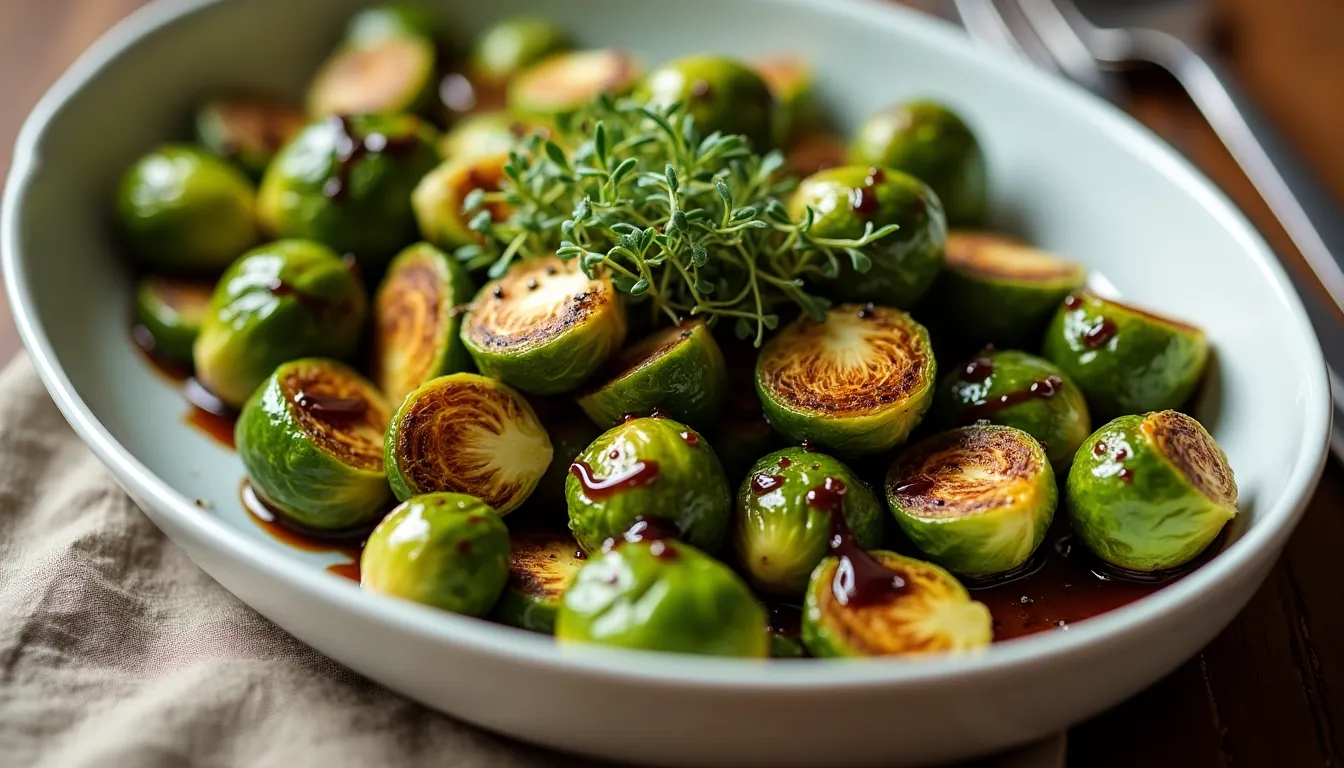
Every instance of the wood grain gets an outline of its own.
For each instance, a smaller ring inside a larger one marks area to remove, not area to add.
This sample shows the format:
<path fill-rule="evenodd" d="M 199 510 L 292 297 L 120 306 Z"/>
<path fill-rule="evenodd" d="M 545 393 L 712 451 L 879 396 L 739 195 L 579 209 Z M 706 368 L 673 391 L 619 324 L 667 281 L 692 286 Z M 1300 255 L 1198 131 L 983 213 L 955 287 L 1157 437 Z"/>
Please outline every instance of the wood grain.
<path fill-rule="evenodd" d="M 1072 730 L 1069 763 L 1079 766 L 1342 766 L 1344 760 L 1344 600 L 1340 596 L 1340 555 L 1344 549 L 1344 471 L 1332 462 L 1301 526 L 1269 580 L 1238 619 L 1200 655 L 1139 696 Z M 1218 15 L 1234 68 L 1243 85 L 1337 195 L 1344 199 L 1344 68 L 1344 48 L 1337 41 L 1344 24 L 1344 2 L 1337 0 L 1218 0 Z M 44 90 L 95 37 L 143 0 L 3 0 L 0 4 L 0 168 L 8 169 L 10 148 L 23 118 Z M 1177 86 L 1162 76 L 1140 75 L 1131 81 L 1129 109 L 1198 165 L 1242 207 L 1293 269 L 1303 268 L 1288 239 Z M 0 312 L 0 362 L 12 357 L 18 346 L 7 311 Z"/>

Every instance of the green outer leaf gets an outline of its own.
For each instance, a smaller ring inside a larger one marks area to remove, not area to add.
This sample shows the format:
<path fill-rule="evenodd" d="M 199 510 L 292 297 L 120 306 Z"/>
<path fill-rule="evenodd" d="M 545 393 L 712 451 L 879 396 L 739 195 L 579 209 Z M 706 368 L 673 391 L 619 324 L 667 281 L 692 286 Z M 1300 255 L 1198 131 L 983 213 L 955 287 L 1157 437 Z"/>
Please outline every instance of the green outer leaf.
<path fill-rule="evenodd" d="M 169 280 L 152 275 L 141 279 L 136 296 L 137 321 L 149 332 L 154 344 L 153 356 L 181 365 L 191 365 L 192 351 L 206 312 L 211 291 L 208 283 Z M 194 302 L 201 298 L 199 305 Z"/>

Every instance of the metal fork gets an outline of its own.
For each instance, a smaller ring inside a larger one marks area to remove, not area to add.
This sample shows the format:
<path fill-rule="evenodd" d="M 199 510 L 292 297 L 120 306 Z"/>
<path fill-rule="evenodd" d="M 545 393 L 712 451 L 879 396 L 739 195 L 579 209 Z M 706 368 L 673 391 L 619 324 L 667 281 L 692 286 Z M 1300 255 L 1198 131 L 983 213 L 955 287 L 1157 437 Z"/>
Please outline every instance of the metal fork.
<path fill-rule="evenodd" d="M 1065 76 L 1102 97 L 1117 102 L 1118 90 L 1112 71 L 1150 62 L 1168 70 L 1177 78 L 1284 227 L 1333 303 L 1322 300 L 1316 286 L 1290 270 L 1289 274 L 1315 328 L 1329 368 L 1335 411 L 1331 442 L 1334 454 L 1344 462 L 1344 378 L 1338 372 L 1344 370 L 1344 270 L 1334 254 L 1344 259 L 1344 216 L 1333 199 L 1272 133 L 1221 72 L 1204 54 L 1205 6 L 1202 0 L 1131 0 L 1125 3 L 1084 0 L 1089 14 L 1116 27 L 1099 27 L 1070 0 L 953 0 L 966 29 L 978 42 Z M 1329 224 L 1329 245 L 1312 221 Z"/>

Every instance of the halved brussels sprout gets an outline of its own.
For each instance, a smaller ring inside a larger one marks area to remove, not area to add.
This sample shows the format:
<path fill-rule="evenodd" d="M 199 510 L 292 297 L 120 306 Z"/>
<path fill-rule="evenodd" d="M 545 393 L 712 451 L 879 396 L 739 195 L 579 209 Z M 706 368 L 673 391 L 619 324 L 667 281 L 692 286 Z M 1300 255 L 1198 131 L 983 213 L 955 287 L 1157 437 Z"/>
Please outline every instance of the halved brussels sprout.
<path fill-rule="evenodd" d="M 406 500 L 385 517 L 370 535 L 360 560 L 362 588 L 402 598 L 453 612 L 480 617 L 488 613 L 503 591 L 508 579 L 509 533 L 501 519 L 488 505 L 471 496 L 455 493 L 433 493 Z"/>
<path fill-rule="evenodd" d="M 1223 450 L 1195 419 L 1173 410 L 1120 417 L 1103 426 L 1079 448 L 1065 487 L 1065 506 L 1076 534 L 1100 560 L 1122 569 L 1146 573 L 1183 566 L 1203 552 L 1237 513 L 1237 485 Z"/>
<path fill-rule="evenodd" d="M 645 650 L 708 655 L 764 658 L 769 652 L 766 612 L 747 586 L 730 568 L 679 540 L 644 540 L 622 543 L 585 564 L 565 594 L 554 631 L 560 642 L 582 642 Z"/>
<path fill-rule="evenodd" d="M 334 117 L 307 126 L 278 154 L 262 180 L 258 207 L 262 226 L 277 236 L 304 237 L 325 243 L 340 252 L 354 254 L 367 276 L 374 280 L 381 275 L 391 257 L 417 237 L 410 196 L 418 181 L 438 163 L 434 129 L 417 118 L 408 115 L 382 116 Z"/>
<path fill-rule="evenodd" d="M 401 500 L 425 493 L 444 492 L 467 493 L 484 501 L 503 516 L 517 507 L 531 494 L 552 459 L 552 444 L 533 410 L 520 394 L 498 381 L 472 373 L 457 373 L 428 381 L 408 395 L 392 419 L 385 441 L 385 464 L 393 493 Z"/>
<path fill-rule="evenodd" d="M 494 611 L 494 617 L 504 624 L 547 634 L 553 634 L 557 615 L 565 592 L 584 563 L 585 558 L 572 537 L 563 533 L 534 531 L 511 534 L 508 584 Z"/>
<path fill-rule="evenodd" d="M 306 123 L 306 117 L 302 111 L 272 97 L 240 94 L 213 99 L 201 106 L 196 115 L 195 128 L 198 141 L 212 152 L 239 165 L 254 179 L 260 179 L 274 156 Z"/>
<path fill-rule="evenodd" d="M 419 37 L 433 41 L 437 34 L 438 25 L 432 13 L 422 6 L 409 3 L 386 3 L 365 9 L 353 15 L 347 24 L 345 42 L 350 45 L 359 46 L 377 45 L 388 40 L 409 37 Z"/>
<path fill-rule="evenodd" d="M 353 18 L 346 41 L 320 68 L 310 87 L 307 102 L 311 116 L 393 114 L 423 111 L 432 103 L 437 83 L 438 54 L 435 42 L 422 25 L 427 19 L 416 19 L 384 8 L 367 11 Z"/>
<path fill-rule="evenodd" d="M 523 120 L 504 112 L 484 112 L 466 116 L 444 135 L 439 147 L 443 157 L 453 161 L 506 155 L 533 133 L 548 136 L 552 133 L 551 126 L 542 121 L 532 120 Z"/>
<path fill-rule="evenodd" d="M 1043 449 L 1028 433 L 1009 426 L 979 425 L 960 428 L 930 437 L 904 452 L 891 468 L 886 481 L 887 501 L 900 527 L 913 544 L 933 561 L 961 575 L 982 576 L 1009 571 L 1025 563 L 1043 540 L 1054 515 L 1058 496 L 1054 475 Z"/>
<path fill-rule="evenodd" d="M 1199 328 L 1082 291 L 1066 298 L 1048 329 L 1044 344 L 1044 355 L 1062 369 L 1082 389 L 1095 416 L 1102 418 L 1181 407 L 1191 396 L 1201 379 L 1209 356 L 1208 340 Z"/>
<path fill-rule="evenodd" d="M 772 594 L 802 596 L 814 567 L 827 555 L 832 529 L 831 512 L 808 502 L 808 494 L 828 478 L 838 479 L 848 488 L 843 498 L 843 514 L 858 544 L 865 548 L 878 547 L 882 540 L 882 507 L 872 493 L 849 467 L 829 456 L 795 447 L 789 447 L 765 456 L 755 465 L 738 492 L 733 520 L 733 545 L 746 576 L 757 589 Z"/>
<path fill-rule="evenodd" d="M 531 259 L 514 265 L 504 276 L 485 285 L 462 324 L 462 337 L 479 370 L 532 394 L 556 394 L 573 390 L 598 369 L 623 342 L 626 332 L 626 320 L 620 299 L 608 277 L 587 278 L 576 261 L 547 257 Z"/>
<path fill-rule="evenodd" d="M 485 31 L 478 39 L 472 51 L 468 69 L 473 80 L 491 87 L 502 88 L 519 72 L 550 55 L 570 49 L 569 36 L 554 23 L 542 17 L 530 16 L 514 16 L 497 23 Z"/>
<path fill-rule="evenodd" d="M 508 161 L 508 153 L 474 156 L 467 155 L 444 161 L 422 178 L 413 191 L 411 200 L 416 222 L 422 236 L 431 243 L 445 249 L 454 249 L 468 244 L 485 242 L 483 237 L 469 228 L 469 218 L 464 211 L 464 199 L 473 191 L 479 189 L 489 192 L 498 191 L 504 178 L 503 167 Z M 511 207 L 503 203 L 488 203 L 484 207 L 496 222 L 503 221 L 512 214 Z"/>
<path fill-rule="evenodd" d="M 796 136 L 784 147 L 786 168 L 795 176 L 805 177 L 847 164 L 847 148 L 843 138 L 833 133 L 822 131 L 813 131 Z"/>
<path fill-rule="evenodd" d="M 551 117 L 569 114 L 586 105 L 601 93 L 619 96 L 629 92 L 639 77 L 641 69 L 637 61 L 622 49 L 608 48 L 555 54 L 546 58 L 517 74 L 510 84 L 507 98 L 509 110 L 522 115 Z"/>
<path fill-rule="evenodd" d="M 207 283 L 149 276 L 141 279 L 136 297 L 138 323 L 145 329 L 153 346 L 145 350 L 166 362 L 182 365 L 191 365 L 192 349 L 207 311 L 213 287 Z"/>
<path fill-rule="evenodd" d="M 231 407 L 240 407 L 281 363 L 307 356 L 349 359 L 356 350 L 367 309 L 364 287 L 337 254 L 321 244 L 304 240 L 282 240 L 258 247 L 240 257 L 223 275 L 214 290 L 193 351 L 196 377 L 206 388 Z"/>
<path fill-rule="evenodd" d="M 841 260 L 839 276 L 820 287 L 841 301 L 871 301 L 890 306 L 909 307 L 926 293 L 943 267 L 947 227 L 940 200 L 923 181 L 899 171 L 875 167 L 849 165 L 822 171 L 805 178 L 791 200 L 790 213 L 795 221 L 802 221 L 809 206 L 816 215 L 809 236 L 815 240 L 861 238 L 868 223 L 875 229 L 898 224 L 899 230 L 859 249 L 871 262 L 866 272 L 859 272 L 849 260 Z"/>
<path fill-rule="evenodd" d="M 1003 346 L 1035 346 L 1058 305 L 1070 292 L 1082 286 L 1088 273 L 1084 267 L 1032 247 L 1011 236 L 991 232 L 951 231 L 948 236 L 946 251 L 946 269 L 935 289 L 935 299 L 930 302 L 936 309 L 940 328 L 945 328 L 965 343 L 975 345 L 990 343 Z"/>
<path fill-rule="evenodd" d="M 919 178 L 932 187 L 943 204 L 948 222 L 955 226 L 978 224 L 986 217 L 988 205 L 988 192 L 986 159 L 974 133 L 956 113 L 944 105 L 929 101 L 909 101 L 875 114 L 860 126 L 851 147 L 850 162 L 892 168 Z"/>
<path fill-rule="evenodd" d="M 1083 394 L 1060 369 L 1048 361 L 1022 352 L 987 349 L 944 376 L 935 399 L 934 418 L 944 428 L 975 423 L 982 420 L 1021 429 L 1041 443 L 1054 469 L 1065 472 L 1078 447 L 1092 431 L 1091 422 Z"/>
<path fill-rule="evenodd" d="M 815 88 L 814 74 L 809 64 L 800 58 L 792 56 L 777 56 L 752 60 L 751 65 L 769 87 L 775 102 L 773 126 L 773 137 L 775 146 L 786 146 L 797 136 L 816 127 L 821 121 Z"/>
<path fill-rule="evenodd" d="M 458 261 L 429 244 L 422 243 L 408 248 L 393 260 L 374 298 L 373 317 L 374 321 L 372 367 L 372 376 L 391 402 L 400 403 L 408 393 L 429 379 L 470 369 L 472 364 L 459 335 L 461 311 L 476 292 L 470 277 Z"/>
<path fill-rule="evenodd" d="M 841 305 L 829 309 L 824 324 L 802 316 L 780 332 L 763 347 L 756 366 L 756 387 L 767 419 L 775 429 L 794 442 L 807 440 L 848 455 L 882 452 L 904 442 L 933 401 L 936 367 L 927 330 L 903 312 L 885 307 Z"/>
<path fill-rule="evenodd" d="M 840 586 L 853 583 L 856 576 L 853 563 L 843 569 L 846 558 L 828 557 L 818 565 L 809 582 L 803 620 L 803 641 L 813 656 L 824 658 L 920 654 L 970 651 L 988 646 L 993 634 L 991 614 L 984 604 L 975 601 L 956 579 L 940 567 L 888 551 L 877 550 L 868 553 L 874 563 L 889 572 L 888 583 L 894 587 L 897 579 L 901 586 L 883 600 L 842 603 L 836 593 L 846 594 Z"/>
<path fill-rule="evenodd" d="M 182 274 L 216 274 L 258 241 L 256 221 L 256 193 L 251 183 L 241 171 L 214 155 L 190 146 L 167 145 L 139 159 L 122 178 L 116 200 L 116 219 L 121 240 L 137 265 L 155 271 Z"/>
<path fill-rule="evenodd" d="M 390 495 L 383 467 L 382 444 L 391 409 L 373 385 L 347 366 L 328 359 L 310 358 L 281 364 L 248 401 L 235 427 L 236 448 L 256 492 L 287 518 L 308 528 L 327 531 L 347 529 L 374 522 L 384 509 Z"/>
<path fill-rule="evenodd" d="M 636 91 L 636 98 L 655 107 L 663 107 L 680 102 L 694 121 L 696 132 L 703 137 L 718 132 L 729 135 L 745 135 L 757 152 L 763 152 L 771 146 L 775 106 L 775 100 L 768 85 L 757 71 L 734 59 L 713 55 L 692 55 L 668 62 L 650 73 Z"/>
<path fill-rule="evenodd" d="M 695 430 L 667 418 L 638 418 L 627 421 L 598 437 L 571 466 L 566 491 L 570 529 L 585 552 L 597 552 L 607 540 L 618 539 L 641 519 L 658 518 L 675 527 L 681 539 L 708 552 L 719 550 L 729 524 L 731 496 L 721 465 L 710 447 Z"/>
<path fill-rule="evenodd" d="M 728 393 L 728 378 L 723 354 L 704 320 L 694 319 L 659 331 L 617 354 L 612 367 L 617 373 L 578 396 L 578 404 L 591 419 L 603 428 L 619 424 L 628 414 L 647 414 L 656 408 L 678 420 L 700 429 L 711 427 L 720 414 Z"/>

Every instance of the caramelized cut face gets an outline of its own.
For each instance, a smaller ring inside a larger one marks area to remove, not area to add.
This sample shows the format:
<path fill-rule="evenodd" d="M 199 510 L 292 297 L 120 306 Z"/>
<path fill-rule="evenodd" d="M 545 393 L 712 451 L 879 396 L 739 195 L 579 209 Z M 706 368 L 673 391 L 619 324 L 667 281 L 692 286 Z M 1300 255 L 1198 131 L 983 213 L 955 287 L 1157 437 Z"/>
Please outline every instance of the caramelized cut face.
<path fill-rule="evenodd" d="M 558 603 L 577 571 L 583 564 L 583 559 L 576 556 L 579 552 L 578 545 L 569 534 L 548 532 L 529 532 L 513 535 L 510 556 L 510 585 L 539 601 Z"/>
<path fill-rule="evenodd" d="M 427 42 L 414 38 L 399 36 L 372 46 L 346 49 L 331 60 L 318 75 L 313 87 L 310 110 L 317 115 L 349 114 L 354 115 L 377 113 L 404 108 L 422 83 L 426 82 L 433 64 L 433 49 Z"/>
<path fill-rule="evenodd" d="M 373 366 L 373 377 L 385 394 L 395 402 L 399 402 L 413 389 L 426 379 L 436 360 L 444 351 L 446 326 L 453 309 L 443 274 L 431 258 L 417 258 L 399 264 L 384 280 L 375 299 L 374 310 L 375 324 Z"/>
<path fill-rule="evenodd" d="M 985 510 L 1002 508 L 1035 496 L 1034 481 L 1044 470 L 1044 454 L 1025 434 L 1013 429 L 970 427 L 945 432 L 922 442 L 901 457 L 892 470 L 893 497 L 899 500 L 906 513 L 929 519 L 966 517 Z"/>
<path fill-rule="evenodd" d="M 542 345 L 608 309 L 615 299 L 613 287 L 608 279 L 591 280 L 580 270 L 576 260 L 545 258 L 529 262 L 522 268 L 517 267 L 483 291 L 469 316 L 466 332 L 479 347 L 522 350 Z"/>
<path fill-rule="evenodd" d="M 1014 237 L 995 233 L 981 232 L 956 231 L 949 233 L 946 252 L 948 266 L 959 271 L 983 277 L 1029 282 L 1050 283 L 1080 280 L 1084 272 L 1080 266 L 1029 245 Z"/>
<path fill-rule="evenodd" d="M 292 366 L 279 385 L 291 412 L 300 427 L 320 449 L 349 466 L 374 471 L 383 467 L 383 438 L 390 416 L 390 410 L 382 398 L 356 379 L 347 368 L 318 361 Z"/>
<path fill-rule="evenodd" d="M 1158 451 L 1204 496 L 1223 506 L 1236 508 L 1238 493 L 1235 478 L 1225 455 L 1212 438 L 1196 420 L 1180 412 L 1168 410 L 1148 415 L 1140 427 Z"/>

